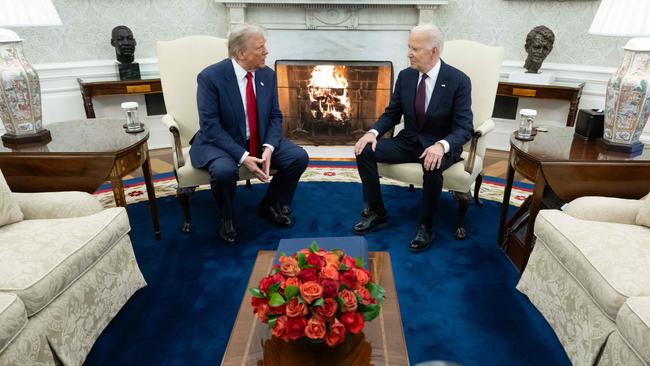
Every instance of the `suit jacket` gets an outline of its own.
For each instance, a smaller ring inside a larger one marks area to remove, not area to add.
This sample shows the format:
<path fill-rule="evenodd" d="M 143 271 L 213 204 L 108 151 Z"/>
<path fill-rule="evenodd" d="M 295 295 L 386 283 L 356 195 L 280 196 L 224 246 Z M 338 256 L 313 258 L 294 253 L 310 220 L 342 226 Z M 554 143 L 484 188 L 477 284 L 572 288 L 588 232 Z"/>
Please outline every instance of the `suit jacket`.
<path fill-rule="evenodd" d="M 203 167 L 216 158 L 230 156 L 237 164 L 248 147 L 246 143 L 246 122 L 244 107 L 234 69 L 231 59 L 226 59 L 207 67 L 197 76 L 197 102 L 200 126 L 199 130 L 191 140 L 190 154 L 193 166 L 199 168 Z M 279 143 L 282 132 L 282 116 L 278 103 L 275 74 L 268 66 L 255 71 L 258 132 L 261 144 L 269 144 L 276 148 Z"/>
<path fill-rule="evenodd" d="M 381 136 L 400 122 L 402 116 L 404 116 L 404 129 L 397 135 L 412 141 L 418 140 L 426 148 L 443 139 L 449 143 L 450 147 L 448 154 L 454 161 L 459 160 L 464 144 L 469 141 L 473 133 L 473 115 L 471 109 L 471 83 L 469 78 L 461 71 L 441 61 L 441 65 L 438 77 L 427 109 L 425 123 L 421 128 L 418 124 L 415 115 L 415 100 L 419 76 L 419 71 L 410 68 L 404 69 L 399 73 L 389 105 L 373 128 L 377 130 Z"/>

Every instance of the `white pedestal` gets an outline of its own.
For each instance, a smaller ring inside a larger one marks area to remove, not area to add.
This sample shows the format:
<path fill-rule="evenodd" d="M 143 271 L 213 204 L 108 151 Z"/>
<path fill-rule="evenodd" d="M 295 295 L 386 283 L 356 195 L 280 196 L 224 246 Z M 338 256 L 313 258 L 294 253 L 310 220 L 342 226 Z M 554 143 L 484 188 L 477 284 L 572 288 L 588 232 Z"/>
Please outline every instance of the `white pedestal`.
<path fill-rule="evenodd" d="M 509 75 L 508 81 L 512 82 L 528 84 L 533 84 L 548 85 L 552 83 L 555 79 L 555 74 L 550 72 L 538 73 L 537 74 L 521 72 L 511 72 Z"/>

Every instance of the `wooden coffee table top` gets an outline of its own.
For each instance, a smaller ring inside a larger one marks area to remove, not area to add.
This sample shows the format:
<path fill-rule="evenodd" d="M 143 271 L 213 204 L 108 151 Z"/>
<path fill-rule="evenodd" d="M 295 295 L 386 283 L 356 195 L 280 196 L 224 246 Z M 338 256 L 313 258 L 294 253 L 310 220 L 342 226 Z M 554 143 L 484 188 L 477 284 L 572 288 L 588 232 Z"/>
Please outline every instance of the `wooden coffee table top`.
<path fill-rule="evenodd" d="M 252 311 L 250 294 L 248 288 L 257 287 L 260 280 L 270 272 L 275 255 L 275 251 L 259 251 L 247 288 L 246 293 L 243 299 L 221 365 L 257 365 L 261 366 L 290 365 L 408 365 L 408 358 L 389 252 L 369 252 L 370 270 L 374 279 L 384 287 L 386 296 L 379 316 L 370 322 L 366 323 L 363 334 L 351 338 L 344 344 L 332 350 L 324 345 L 314 345 L 287 343 L 272 338 L 266 324 L 262 323 Z"/>

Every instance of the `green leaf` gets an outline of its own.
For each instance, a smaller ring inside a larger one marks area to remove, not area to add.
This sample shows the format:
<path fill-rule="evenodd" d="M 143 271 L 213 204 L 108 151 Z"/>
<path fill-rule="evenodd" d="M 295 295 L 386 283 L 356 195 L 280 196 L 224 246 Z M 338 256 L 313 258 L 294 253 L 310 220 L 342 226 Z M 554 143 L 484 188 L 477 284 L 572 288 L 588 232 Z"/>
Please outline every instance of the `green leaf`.
<path fill-rule="evenodd" d="M 249 291 L 252 295 L 253 297 L 260 298 L 266 298 L 266 296 L 257 288 L 250 288 Z"/>
<path fill-rule="evenodd" d="M 380 306 L 376 304 L 369 304 L 371 305 L 366 305 L 361 307 L 360 311 L 363 316 L 365 321 L 370 321 L 376 318 L 378 315 L 380 311 Z"/>
<path fill-rule="evenodd" d="M 280 268 L 274 268 L 270 273 L 270 275 L 274 275 L 275 274 L 281 270 Z"/>
<path fill-rule="evenodd" d="M 309 248 L 312 253 L 318 253 L 320 249 L 316 241 L 312 241 Z"/>
<path fill-rule="evenodd" d="M 307 264 L 306 256 L 301 252 L 298 252 L 298 264 L 300 269 L 304 269 Z"/>
<path fill-rule="evenodd" d="M 268 320 L 268 324 L 269 328 L 271 328 L 272 329 L 277 321 L 277 318 L 272 318 L 274 319 L 269 318 Z"/>
<path fill-rule="evenodd" d="M 355 259 L 356 265 L 357 267 L 362 268 L 365 266 L 365 262 L 363 258 L 361 257 L 356 257 Z"/>
<path fill-rule="evenodd" d="M 339 309 L 342 309 L 344 306 L 345 302 L 338 296 L 337 295 L 336 300 L 338 304 Z"/>
<path fill-rule="evenodd" d="M 385 296 L 385 290 L 377 283 L 372 282 L 374 283 L 369 283 L 366 287 L 369 291 L 371 295 L 372 298 L 376 299 L 379 304 L 381 304 Z"/>
<path fill-rule="evenodd" d="M 269 303 L 269 305 L 273 307 L 278 306 L 285 304 L 285 300 L 278 292 L 272 294 Z"/>
<path fill-rule="evenodd" d="M 348 267 L 342 263 L 339 266 L 338 270 L 341 271 L 346 271 L 350 268 Z"/>
<path fill-rule="evenodd" d="M 298 303 L 300 304 L 305 303 L 305 302 L 301 295 L 299 294 L 297 295 Z"/>
<path fill-rule="evenodd" d="M 269 292 L 270 294 L 277 293 L 279 290 L 281 285 L 278 281 L 278 283 L 273 284 L 269 286 Z"/>
<path fill-rule="evenodd" d="M 312 306 L 322 306 L 324 304 L 324 300 L 322 297 L 313 302 Z"/>
<path fill-rule="evenodd" d="M 293 298 L 297 295 L 298 295 L 299 291 L 298 287 L 291 285 L 290 285 L 285 288 L 285 296 L 287 300 L 287 301 L 292 299 Z"/>

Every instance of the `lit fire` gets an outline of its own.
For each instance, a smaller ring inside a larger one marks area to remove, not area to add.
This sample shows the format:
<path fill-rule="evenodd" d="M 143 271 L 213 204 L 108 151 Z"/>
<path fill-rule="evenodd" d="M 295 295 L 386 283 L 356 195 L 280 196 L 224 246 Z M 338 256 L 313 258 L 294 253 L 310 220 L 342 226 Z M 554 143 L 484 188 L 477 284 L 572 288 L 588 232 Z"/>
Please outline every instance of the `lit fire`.
<path fill-rule="evenodd" d="M 312 116 L 317 119 L 327 120 L 339 122 L 345 122 L 349 120 L 349 110 L 350 102 L 347 93 L 348 82 L 344 76 L 345 66 L 323 65 L 316 65 L 312 72 L 311 78 L 308 84 L 311 110 Z"/>

